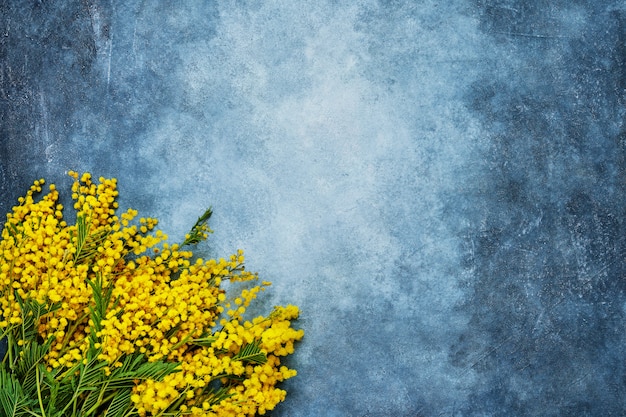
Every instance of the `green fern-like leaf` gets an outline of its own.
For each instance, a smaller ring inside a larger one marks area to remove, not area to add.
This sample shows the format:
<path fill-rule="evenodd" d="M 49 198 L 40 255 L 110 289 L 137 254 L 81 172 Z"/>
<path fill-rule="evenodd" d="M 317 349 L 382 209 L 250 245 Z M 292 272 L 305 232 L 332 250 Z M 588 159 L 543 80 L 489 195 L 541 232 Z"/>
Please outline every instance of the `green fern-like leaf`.
<path fill-rule="evenodd" d="M 210 405 L 213 405 L 218 404 L 223 401 L 231 397 L 233 394 L 229 393 L 230 389 L 230 387 L 224 386 L 226 387 L 221 387 L 213 392 L 209 395 L 207 397 L 206 401 L 208 401 Z"/>
<path fill-rule="evenodd" d="M 267 359 L 266 355 L 261 349 L 259 340 L 245 345 L 241 348 L 240 352 L 233 356 L 232 360 L 239 360 L 245 362 L 249 362 L 258 364 L 262 364 L 266 363 Z"/>
<path fill-rule="evenodd" d="M 134 380 L 144 380 L 151 379 L 156 381 L 160 381 L 166 376 L 178 370 L 180 364 L 162 361 L 148 362 L 143 354 L 134 354 L 126 357 L 122 363 L 122 366 L 114 370 L 105 382 L 109 389 L 131 387 L 135 384 Z"/>
<path fill-rule="evenodd" d="M 179 331 L 183 322 L 179 322 L 179 323 L 173 326 L 164 333 L 164 338 L 168 339 L 170 338 Z"/>
<path fill-rule="evenodd" d="M 101 275 L 97 274 L 95 280 L 86 280 L 88 284 L 92 289 L 92 294 L 94 302 L 94 306 L 91 307 L 91 319 L 93 322 L 93 326 L 91 326 L 91 335 L 93 339 L 92 342 L 97 342 L 96 333 L 102 330 L 102 326 L 101 323 L 105 316 L 112 297 L 113 288 L 111 284 L 107 288 L 103 288 Z"/>
<path fill-rule="evenodd" d="M 81 414 L 88 415 L 90 410 L 97 410 L 100 404 L 102 397 L 102 391 L 98 390 L 92 390 L 87 393 L 83 400 L 81 408 L 82 410 Z"/>
<path fill-rule="evenodd" d="M 109 234 L 108 232 L 103 230 L 96 233 L 90 234 L 91 224 L 87 222 L 86 216 L 82 215 L 78 215 L 76 221 L 76 235 L 72 237 L 74 238 L 73 242 L 76 248 L 76 253 L 74 259 L 74 264 L 84 263 L 92 259 L 96 255 L 98 247 L 105 241 Z"/>
<path fill-rule="evenodd" d="M 89 352 L 85 361 L 81 361 L 66 371 L 62 377 L 56 379 L 64 390 L 70 390 L 72 394 L 68 402 L 64 404 L 59 404 L 64 408 L 60 411 L 60 415 L 66 415 L 63 413 L 69 413 L 76 416 L 77 411 L 81 409 L 83 400 L 94 392 L 101 390 L 102 383 L 106 378 L 104 369 L 108 364 L 104 361 L 98 360 L 96 356 L 92 357 Z"/>
<path fill-rule="evenodd" d="M 21 340 L 34 340 L 38 335 L 37 326 L 41 317 L 57 310 L 61 307 L 61 303 L 54 303 L 50 305 L 43 304 L 31 299 L 23 299 L 16 291 L 14 294 L 16 300 L 20 306 L 20 309 L 22 313 L 21 336 Z"/>
<path fill-rule="evenodd" d="M 166 376 L 174 372 L 179 368 L 180 364 L 178 363 L 172 363 L 160 361 L 153 362 L 142 363 L 137 370 L 131 373 L 137 379 L 152 379 L 158 381 L 162 380 Z"/>
<path fill-rule="evenodd" d="M 200 216 L 190 231 L 186 236 L 185 241 L 180 245 L 183 246 L 190 245 L 194 245 L 206 239 L 206 234 L 211 231 L 206 224 L 211 216 L 212 214 L 212 208 L 208 208 L 203 215 Z"/>
<path fill-rule="evenodd" d="M 89 229 L 89 225 L 87 224 L 86 219 L 84 215 L 78 215 L 76 221 L 76 235 L 73 243 L 76 249 L 75 260 L 80 258 L 87 239 Z"/>
<path fill-rule="evenodd" d="M 17 239 L 18 235 L 24 236 L 23 235 L 23 223 L 21 220 L 18 224 L 19 228 L 14 224 L 10 222 L 8 222 L 5 224 L 7 232 L 8 232 L 10 237 Z"/>
<path fill-rule="evenodd" d="M 4 368 L 0 368 L 0 415 L 10 417 L 17 417 L 29 415 L 29 411 L 36 403 L 35 399 L 27 396 L 18 380 Z"/>
<path fill-rule="evenodd" d="M 59 371 L 48 371 L 44 365 L 40 364 L 39 366 L 40 370 L 39 374 L 43 376 L 40 386 L 44 395 L 45 395 L 48 400 L 46 416 L 55 416 L 58 409 L 63 407 L 72 401 L 74 392 L 70 383 L 61 384 L 56 378 Z"/>
<path fill-rule="evenodd" d="M 15 377 L 20 380 L 24 391 L 29 394 L 34 394 L 36 391 L 36 369 L 48 352 L 53 340 L 51 337 L 46 343 L 40 344 L 32 340 L 21 347 L 21 355 L 20 360 L 17 361 L 14 370 Z"/>
<path fill-rule="evenodd" d="M 106 411 L 105 417 L 123 417 L 134 407 L 131 400 L 132 388 L 128 387 L 117 391 Z"/>

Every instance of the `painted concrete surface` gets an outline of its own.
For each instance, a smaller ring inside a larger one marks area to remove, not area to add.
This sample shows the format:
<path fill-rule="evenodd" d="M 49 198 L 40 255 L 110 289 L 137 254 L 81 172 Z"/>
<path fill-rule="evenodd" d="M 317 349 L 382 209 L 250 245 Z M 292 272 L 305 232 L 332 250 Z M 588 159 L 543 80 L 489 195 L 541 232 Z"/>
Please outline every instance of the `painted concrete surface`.
<path fill-rule="evenodd" d="M 122 205 L 159 218 L 172 239 L 181 236 L 209 204 L 215 209 L 207 255 L 224 256 L 243 247 L 250 268 L 274 283 L 266 305 L 298 303 L 306 335 L 290 362 L 300 373 L 284 385 L 290 394 L 273 416 L 616 416 L 626 414 L 625 174 L 626 8 L 621 1 L 407 1 L 191 1 L 178 3 L 97 1 L 0 1 L 0 211 L 6 213 L 33 180 L 42 176 L 61 186 L 70 184 L 64 173 L 70 169 L 119 178 Z"/>

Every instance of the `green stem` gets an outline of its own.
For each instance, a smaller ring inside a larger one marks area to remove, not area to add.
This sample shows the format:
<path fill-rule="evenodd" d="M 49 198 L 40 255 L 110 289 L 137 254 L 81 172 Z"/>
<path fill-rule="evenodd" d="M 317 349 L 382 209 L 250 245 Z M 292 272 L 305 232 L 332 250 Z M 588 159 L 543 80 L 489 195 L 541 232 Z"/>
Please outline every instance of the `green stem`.
<path fill-rule="evenodd" d="M 72 405 L 72 416 L 76 416 L 76 412 L 77 402 L 78 398 L 82 392 L 81 388 L 83 384 L 84 376 L 87 372 L 86 372 L 88 367 L 91 362 L 88 362 L 81 370 L 78 364 L 79 372 L 79 380 L 71 400 L 66 405 L 61 412 L 60 415 L 64 415 L 65 411 Z M 73 369 L 77 366 L 70 368 Z"/>
<path fill-rule="evenodd" d="M 37 391 L 38 399 L 41 411 L 41 413 L 42 417 L 46 417 L 45 410 L 41 394 L 40 375 L 39 367 L 36 367 L 36 379 Z"/>
<path fill-rule="evenodd" d="M 178 410 L 186 398 L 186 394 L 187 392 L 190 388 L 188 385 L 179 395 L 176 400 L 173 401 L 167 409 L 171 409 Z"/>
<path fill-rule="evenodd" d="M 14 336 L 12 332 L 8 334 L 7 339 L 7 354 L 5 358 L 5 360 L 7 356 L 9 359 L 9 367 L 13 370 L 15 366 L 14 357 L 14 352 L 16 341 L 14 340 Z"/>
<path fill-rule="evenodd" d="M 101 388 L 96 404 L 89 410 L 82 414 L 84 416 L 88 416 L 95 412 L 102 404 L 104 404 L 110 400 L 114 398 L 117 393 L 117 391 L 115 391 L 105 398 L 103 398 L 105 392 L 108 385 L 108 384 L 109 383 L 105 384 L 104 388 Z"/>
<path fill-rule="evenodd" d="M 79 325 L 83 323 L 84 320 L 88 318 L 88 313 L 85 313 L 80 317 L 71 325 L 70 326 L 68 330 L 65 334 L 60 351 L 59 352 L 59 356 L 61 356 L 65 353 L 65 349 L 68 345 L 70 341 L 70 339 L 74 334 L 75 331 Z"/>

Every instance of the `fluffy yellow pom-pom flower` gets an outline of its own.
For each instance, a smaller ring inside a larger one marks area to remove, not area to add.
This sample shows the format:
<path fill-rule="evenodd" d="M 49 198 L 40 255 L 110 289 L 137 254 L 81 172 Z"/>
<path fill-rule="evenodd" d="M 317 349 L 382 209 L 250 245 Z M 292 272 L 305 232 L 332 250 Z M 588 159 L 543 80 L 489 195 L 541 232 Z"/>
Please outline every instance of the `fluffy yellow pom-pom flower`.
<path fill-rule="evenodd" d="M 296 306 L 278 307 L 268 315 L 246 320 L 246 311 L 255 298 L 270 284 L 244 269 L 244 253 L 240 250 L 226 259 L 195 259 L 189 247 L 205 239 L 210 230 L 206 224 L 212 212 L 208 210 L 199 218 L 181 244 L 169 244 L 165 233 L 156 229 L 158 220 L 147 217 L 137 219 L 138 211 L 131 209 L 117 216 L 117 180 L 100 177 L 96 184 L 91 174 L 69 171 L 73 180 L 71 194 L 76 212 L 74 225 L 65 221 L 56 186 L 50 184 L 48 193 L 36 200 L 46 181 L 37 179 L 8 215 L 0 239 L 0 337 L 7 338 L 8 353 L 0 365 L 0 387 L 9 387 L 12 400 L 24 407 L 23 414 L 97 416 L 115 412 L 119 415 L 154 415 L 251 416 L 271 410 L 286 397 L 277 384 L 296 375 L 296 371 L 281 365 L 279 357 L 293 353 L 295 343 L 303 338 L 303 331 L 291 327 L 299 312 Z M 0 415 L 13 413 L 1 408 L 10 403 L 0 402 Z M 231 294 L 221 287 L 227 281 Z"/>

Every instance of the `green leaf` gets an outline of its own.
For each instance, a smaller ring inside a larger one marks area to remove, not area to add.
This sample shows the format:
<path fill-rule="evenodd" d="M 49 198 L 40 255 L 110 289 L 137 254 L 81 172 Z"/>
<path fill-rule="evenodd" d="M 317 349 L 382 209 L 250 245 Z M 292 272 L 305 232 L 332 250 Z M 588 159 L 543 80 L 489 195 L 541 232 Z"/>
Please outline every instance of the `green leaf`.
<path fill-rule="evenodd" d="M 200 338 L 196 339 L 192 339 L 191 342 L 193 344 L 204 347 L 211 347 L 213 344 L 217 339 L 217 337 L 213 336 L 207 336 Z"/>
<path fill-rule="evenodd" d="M 6 224 L 7 228 L 6 226 L 7 231 L 9 234 L 9 236 L 15 239 L 18 235 L 23 233 L 23 222 L 21 221 L 17 224 L 21 227 L 18 229 L 13 223 L 7 222 Z"/>
<path fill-rule="evenodd" d="M 17 362 L 14 369 L 15 375 L 22 383 L 23 390 L 27 393 L 31 394 L 36 392 L 36 369 L 48 352 L 54 338 L 50 338 L 46 343 L 40 344 L 33 340 L 26 343 L 21 347 L 21 357 Z"/>
<path fill-rule="evenodd" d="M 34 340 L 38 335 L 37 326 L 41 317 L 57 310 L 61 307 L 61 303 L 54 303 L 48 306 L 31 299 L 23 299 L 16 291 L 14 294 L 15 298 L 20 306 L 20 309 L 22 313 L 21 336 L 22 340 Z"/>
<path fill-rule="evenodd" d="M 96 387 L 87 394 L 82 404 L 82 415 L 90 415 L 103 407 L 122 390 L 133 387 L 134 383 L 133 379 L 120 378 L 120 375 L 130 371 L 140 361 L 140 357 L 135 358 L 128 355 L 125 359 L 121 367 L 114 368 L 109 376 L 106 376 L 101 379 Z"/>
<path fill-rule="evenodd" d="M 97 248 L 105 241 L 109 234 L 106 230 L 102 230 L 96 233 L 90 234 L 91 223 L 87 223 L 86 216 L 84 215 L 78 215 L 76 221 L 77 233 L 73 242 L 76 248 L 76 254 L 74 258 L 74 263 L 76 264 L 83 263 L 92 259 L 97 253 Z"/>
<path fill-rule="evenodd" d="M 79 362 L 64 372 L 62 377 L 58 378 L 58 380 L 62 385 L 69 384 L 71 385 L 73 390 L 77 395 L 85 391 L 89 391 L 95 389 L 106 378 L 104 374 L 104 369 L 108 364 L 104 361 L 98 360 L 96 356 L 91 358 L 87 358 L 87 363 Z"/>
<path fill-rule="evenodd" d="M 102 284 L 102 276 L 98 273 L 96 276 L 95 280 L 91 280 L 87 279 L 86 281 L 91 288 L 94 301 L 94 306 L 90 308 L 91 318 L 94 324 L 91 328 L 92 341 L 96 343 L 98 338 L 94 335 L 102 329 L 101 321 L 106 317 L 106 313 L 112 297 L 113 287 L 111 284 L 105 289 Z"/>
<path fill-rule="evenodd" d="M 41 381 L 40 386 L 45 394 L 48 401 L 46 408 L 46 416 L 55 416 L 58 407 L 63 407 L 72 400 L 73 392 L 69 384 L 61 385 L 58 380 L 55 379 L 55 373 L 48 371 L 44 365 L 40 363 L 39 367 L 40 373 L 43 377 Z"/>
<path fill-rule="evenodd" d="M 227 399 L 233 395 L 233 394 L 229 393 L 230 387 L 226 386 L 225 387 L 221 387 L 215 391 L 211 393 L 206 397 L 206 401 L 208 401 L 210 405 L 214 405 L 219 403 Z"/>
<path fill-rule="evenodd" d="M 81 255 L 82 251 L 87 239 L 89 229 L 89 225 L 87 225 L 86 219 L 84 215 L 77 215 L 76 224 L 77 230 L 77 234 L 74 243 L 76 249 L 76 253 L 75 257 L 76 261 Z M 77 263 L 77 261 L 74 262 Z"/>
<path fill-rule="evenodd" d="M 106 378 L 104 368 L 108 364 L 104 361 L 98 360 L 96 356 L 91 358 L 88 352 L 85 364 L 82 360 L 71 368 L 64 372 L 64 376 L 57 381 L 65 388 L 71 387 L 72 396 L 68 402 L 60 405 L 64 407 L 60 413 L 62 415 L 71 409 L 71 415 L 75 415 L 80 408 L 83 399 L 88 396 L 94 391 L 100 390 L 102 383 Z"/>
<path fill-rule="evenodd" d="M 122 363 L 122 366 L 113 370 L 111 374 L 105 382 L 110 388 L 129 387 L 135 385 L 134 381 L 151 379 L 156 381 L 160 381 L 166 376 L 178 370 L 180 364 L 162 361 L 148 362 L 144 354 L 135 354 L 126 357 Z"/>
<path fill-rule="evenodd" d="M 233 356 L 232 360 L 239 360 L 245 362 L 249 362 L 258 364 L 262 364 L 266 363 L 267 359 L 266 355 L 261 349 L 260 345 L 260 341 L 256 341 L 245 345 L 241 348 L 240 352 Z"/>
<path fill-rule="evenodd" d="M 164 333 L 164 338 L 168 339 L 172 337 L 175 333 L 179 331 L 183 323 L 182 321 L 180 322 L 169 329 Z"/>
<path fill-rule="evenodd" d="M 196 244 L 206 239 L 206 233 L 211 232 L 211 231 L 206 224 L 212 214 L 212 209 L 213 208 L 209 207 L 204 214 L 200 216 L 186 237 L 185 241 L 180 245 L 182 247 L 187 245 Z"/>
<path fill-rule="evenodd" d="M 127 414 L 128 411 L 134 407 L 131 400 L 132 388 L 128 387 L 130 388 L 121 389 L 116 393 L 105 413 L 105 417 L 122 417 Z"/>
<path fill-rule="evenodd" d="M 179 367 L 181 363 L 174 363 L 159 361 L 153 362 L 147 362 L 142 364 L 133 374 L 137 379 L 152 379 L 157 381 L 161 380 L 166 376 L 176 371 Z"/>
<path fill-rule="evenodd" d="M 30 410 L 36 403 L 35 399 L 26 395 L 23 390 L 21 385 L 17 379 L 4 368 L 0 368 L 0 415 L 10 417 L 15 417 L 28 415 Z"/>
<path fill-rule="evenodd" d="M 90 410 L 96 410 L 99 406 L 99 401 L 101 400 L 102 394 L 101 390 L 91 390 L 84 399 L 82 406 L 82 413 L 88 415 Z"/>

